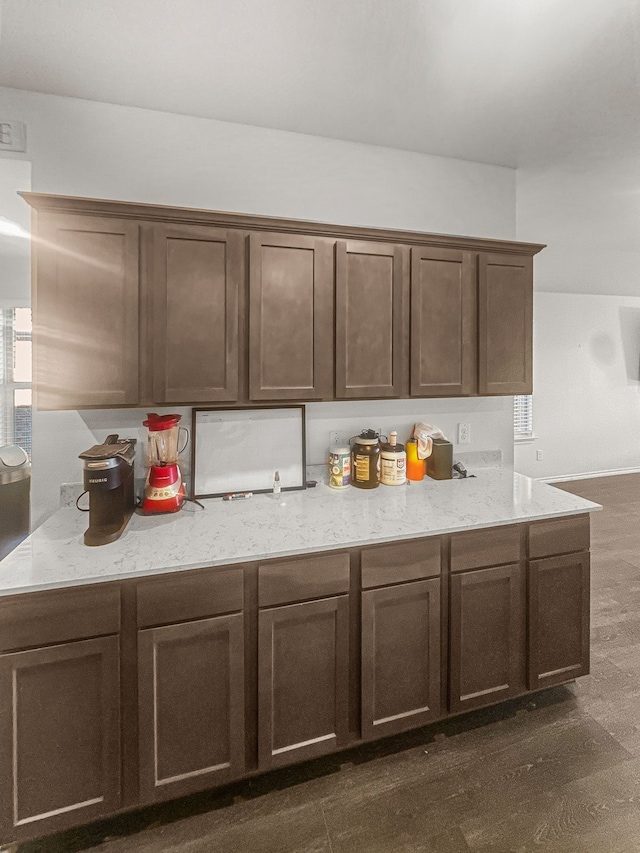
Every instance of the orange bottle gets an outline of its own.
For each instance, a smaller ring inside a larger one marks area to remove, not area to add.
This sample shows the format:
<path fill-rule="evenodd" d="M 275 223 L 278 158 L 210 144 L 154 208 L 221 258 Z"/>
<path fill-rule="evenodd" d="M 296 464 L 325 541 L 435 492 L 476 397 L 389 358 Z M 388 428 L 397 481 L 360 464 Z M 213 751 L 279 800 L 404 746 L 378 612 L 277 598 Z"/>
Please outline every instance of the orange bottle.
<path fill-rule="evenodd" d="M 425 461 L 418 458 L 417 439 L 411 438 L 406 441 L 406 474 L 408 480 L 419 481 L 424 479 L 425 471 Z"/>

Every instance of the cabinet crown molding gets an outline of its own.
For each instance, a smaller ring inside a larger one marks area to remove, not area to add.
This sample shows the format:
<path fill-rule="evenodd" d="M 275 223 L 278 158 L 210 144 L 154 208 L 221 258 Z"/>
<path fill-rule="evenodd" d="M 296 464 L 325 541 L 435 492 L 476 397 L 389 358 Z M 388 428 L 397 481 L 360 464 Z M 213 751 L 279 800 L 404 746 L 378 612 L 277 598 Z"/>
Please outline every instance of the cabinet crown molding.
<path fill-rule="evenodd" d="M 533 256 L 542 250 L 546 244 L 530 243 L 490 238 L 480 238 L 376 227 L 340 225 L 303 220 L 223 211 L 217 211 L 158 205 L 143 203 L 28 192 L 20 192 L 21 196 L 35 211 L 116 217 L 124 219 L 197 225 L 216 225 L 243 230 L 304 234 L 342 239 L 357 239 L 430 246 Z"/>

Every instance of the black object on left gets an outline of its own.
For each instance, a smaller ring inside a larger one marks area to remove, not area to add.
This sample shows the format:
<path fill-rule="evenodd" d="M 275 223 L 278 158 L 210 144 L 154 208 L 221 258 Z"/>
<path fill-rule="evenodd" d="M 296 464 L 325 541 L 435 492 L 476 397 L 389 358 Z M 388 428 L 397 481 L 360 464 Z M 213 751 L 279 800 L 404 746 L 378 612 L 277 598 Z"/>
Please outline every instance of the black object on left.
<path fill-rule="evenodd" d="M 22 448 L 16 445 L 8 445 L 0 448 L 0 517 L 2 521 L 0 528 L 0 561 L 29 535 L 30 528 L 30 500 L 31 466 L 28 456 Z"/>

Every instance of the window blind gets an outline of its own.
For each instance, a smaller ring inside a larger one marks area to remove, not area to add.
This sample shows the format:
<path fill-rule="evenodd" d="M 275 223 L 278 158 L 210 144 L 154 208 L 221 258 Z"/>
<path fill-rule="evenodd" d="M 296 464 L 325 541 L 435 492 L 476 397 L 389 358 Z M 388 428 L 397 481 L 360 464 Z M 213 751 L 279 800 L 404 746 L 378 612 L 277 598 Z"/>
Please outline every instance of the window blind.
<path fill-rule="evenodd" d="M 533 437 L 532 412 L 532 395 L 518 395 L 514 397 L 514 439 L 530 438 Z"/>
<path fill-rule="evenodd" d="M 31 387 L 31 313 L 29 309 L 19 308 L 0 309 L 0 445 L 9 444 L 19 444 L 31 457 L 31 428 L 32 424 Z"/>
<path fill-rule="evenodd" d="M 0 309 L 0 445 L 13 443 L 13 412 L 10 383 L 12 379 L 13 351 L 13 309 Z"/>

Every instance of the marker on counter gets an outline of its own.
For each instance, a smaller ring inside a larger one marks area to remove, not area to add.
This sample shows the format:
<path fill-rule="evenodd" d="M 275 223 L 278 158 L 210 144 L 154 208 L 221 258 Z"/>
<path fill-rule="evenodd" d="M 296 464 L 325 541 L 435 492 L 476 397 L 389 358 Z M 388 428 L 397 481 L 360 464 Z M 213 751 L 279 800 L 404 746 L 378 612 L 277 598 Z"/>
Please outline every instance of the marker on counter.
<path fill-rule="evenodd" d="M 223 496 L 222 501 L 231 501 L 247 499 L 253 497 L 253 492 L 240 492 L 236 493 L 231 493 L 227 495 Z"/>

